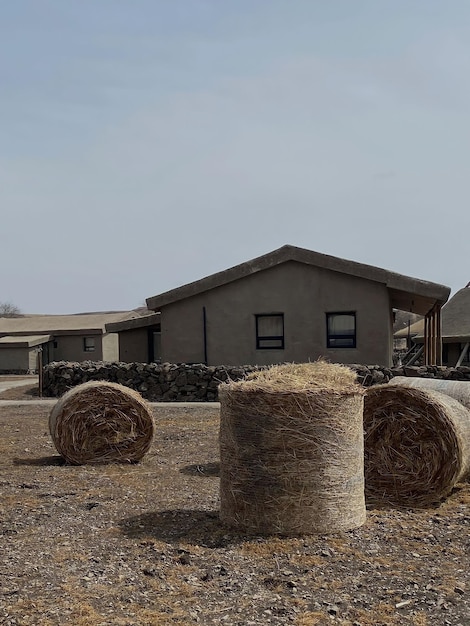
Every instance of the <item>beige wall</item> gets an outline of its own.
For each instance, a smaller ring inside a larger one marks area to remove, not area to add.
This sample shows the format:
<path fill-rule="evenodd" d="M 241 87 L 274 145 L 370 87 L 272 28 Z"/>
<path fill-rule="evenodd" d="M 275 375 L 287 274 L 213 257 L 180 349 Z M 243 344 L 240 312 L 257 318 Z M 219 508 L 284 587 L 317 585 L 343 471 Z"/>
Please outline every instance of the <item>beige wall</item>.
<path fill-rule="evenodd" d="M 119 334 L 119 360 L 125 362 L 132 363 L 130 362 L 146 363 L 148 360 L 148 329 L 148 327 L 125 331 L 121 331 Z"/>
<path fill-rule="evenodd" d="M 107 333 L 102 336 L 102 342 L 103 360 L 110 362 L 115 362 L 119 361 L 119 335 L 116 333 Z"/>
<path fill-rule="evenodd" d="M 391 365 L 392 347 L 392 317 L 388 291 L 382 284 L 295 262 L 288 262 L 185 300 L 163 307 L 161 314 L 162 342 L 162 360 L 170 362 L 204 362 L 203 307 L 206 306 L 208 364 L 266 364 L 289 361 L 302 362 L 322 356 L 334 362 Z M 326 349 L 326 312 L 341 312 L 356 311 L 357 349 Z M 284 313 L 285 335 L 285 350 L 256 350 L 255 314 Z"/>

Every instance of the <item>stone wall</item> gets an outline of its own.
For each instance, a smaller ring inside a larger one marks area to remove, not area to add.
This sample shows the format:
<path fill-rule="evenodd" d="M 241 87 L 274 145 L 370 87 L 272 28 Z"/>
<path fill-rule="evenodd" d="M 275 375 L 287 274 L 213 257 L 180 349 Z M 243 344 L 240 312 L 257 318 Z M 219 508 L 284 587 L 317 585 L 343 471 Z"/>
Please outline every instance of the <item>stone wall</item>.
<path fill-rule="evenodd" d="M 171 364 L 113 363 L 88 361 L 83 363 L 65 362 L 55 362 L 44 367 L 43 378 L 43 396 L 58 397 L 74 386 L 92 380 L 102 380 L 119 383 L 139 391 L 148 401 L 179 402 L 208 402 L 217 401 L 217 389 L 219 384 L 228 380 L 240 380 L 245 374 L 261 369 L 255 366 L 234 367 L 228 366 L 206 366 L 202 364 Z M 457 380 L 470 380 L 470 367 L 449 368 L 433 366 L 387 368 L 378 366 L 348 365 L 357 373 L 358 381 L 365 386 L 388 382 L 393 376 L 413 376 Z"/>

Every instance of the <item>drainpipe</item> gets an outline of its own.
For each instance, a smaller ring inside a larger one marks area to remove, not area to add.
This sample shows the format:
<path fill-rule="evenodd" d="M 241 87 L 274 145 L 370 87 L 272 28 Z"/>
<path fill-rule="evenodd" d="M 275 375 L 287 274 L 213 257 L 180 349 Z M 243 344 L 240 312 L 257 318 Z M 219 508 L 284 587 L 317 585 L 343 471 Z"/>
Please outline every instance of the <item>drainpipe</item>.
<path fill-rule="evenodd" d="M 207 321 L 206 308 L 204 305 L 202 309 L 203 313 L 203 337 L 204 359 L 204 363 L 207 367 L 208 363 L 207 344 Z"/>

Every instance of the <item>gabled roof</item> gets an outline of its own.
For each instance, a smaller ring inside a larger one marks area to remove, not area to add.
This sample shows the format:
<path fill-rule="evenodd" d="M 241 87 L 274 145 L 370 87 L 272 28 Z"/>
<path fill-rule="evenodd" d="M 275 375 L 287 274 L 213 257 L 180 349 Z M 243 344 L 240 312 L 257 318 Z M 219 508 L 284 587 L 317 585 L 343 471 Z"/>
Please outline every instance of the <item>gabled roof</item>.
<path fill-rule="evenodd" d="M 158 310 L 167 305 L 221 286 L 284 263 L 293 261 L 306 264 L 384 284 L 389 290 L 391 301 L 391 306 L 398 309 L 411 311 L 424 315 L 437 303 L 442 304 L 447 301 L 451 289 L 442 285 L 398 274 L 387 270 L 289 245 L 285 245 L 271 252 L 228 269 L 147 299 L 147 305 L 149 309 Z"/>
<path fill-rule="evenodd" d="M 442 310 L 442 337 L 447 343 L 454 342 L 465 342 L 470 341 L 470 287 L 467 286 L 456 293 L 447 303 Z M 414 338 L 416 342 L 424 342 L 424 325 L 418 332 Z"/>
<path fill-rule="evenodd" d="M 105 332 L 105 327 L 108 322 L 116 322 L 135 317 L 138 315 L 133 311 L 119 312 L 101 312 L 66 315 L 26 315 L 14 318 L 0 317 L 0 336 L 5 335 L 29 335 L 46 334 L 55 335 L 80 334 L 84 332 L 92 334 L 101 334 Z"/>

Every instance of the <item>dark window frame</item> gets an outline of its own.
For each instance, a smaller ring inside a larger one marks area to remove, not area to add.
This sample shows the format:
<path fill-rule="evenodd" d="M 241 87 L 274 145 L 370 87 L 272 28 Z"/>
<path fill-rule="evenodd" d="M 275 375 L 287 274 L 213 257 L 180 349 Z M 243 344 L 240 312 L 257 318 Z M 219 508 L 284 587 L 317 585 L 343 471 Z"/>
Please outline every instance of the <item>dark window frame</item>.
<path fill-rule="evenodd" d="M 83 338 L 83 348 L 84 352 L 94 352 L 96 348 L 95 341 L 95 337 L 89 336 Z M 92 340 L 93 344 L 91 345 L 87 345 L 87 340 Z"/>
<path fill-rule="evenodd" d="M 256 350 L 285 350 L 285 334 L 284 313 L 262 313 L 260 314 L 255 314 L 256 334 Z M 266 318 L 268 317 L 276 317 L 281 319 L 282 325 L 282 335 L 271 335 L 273 336 L 261 335 L 259 333 L 259 322 L 261 318 Z M 271 346 L 262 345 L 263 341 L 279 341 L 279 345 Z"/>
<path fill-rule="evenodd" d="M 327 349 L 353 349 L 357 348 L 357 316 L 355 311 L 334 311 L 326 313 L 326 327 Z M 335 316 L 347 316 L 345 315 L 354 317 L 354 334 L 336 334 L 330 332 L 329 325 L 329 320 Z M 352 344 L 346 345 L 339 345 L 333 342 L 341 339 L 349 341 L 352 339 Z"/>

